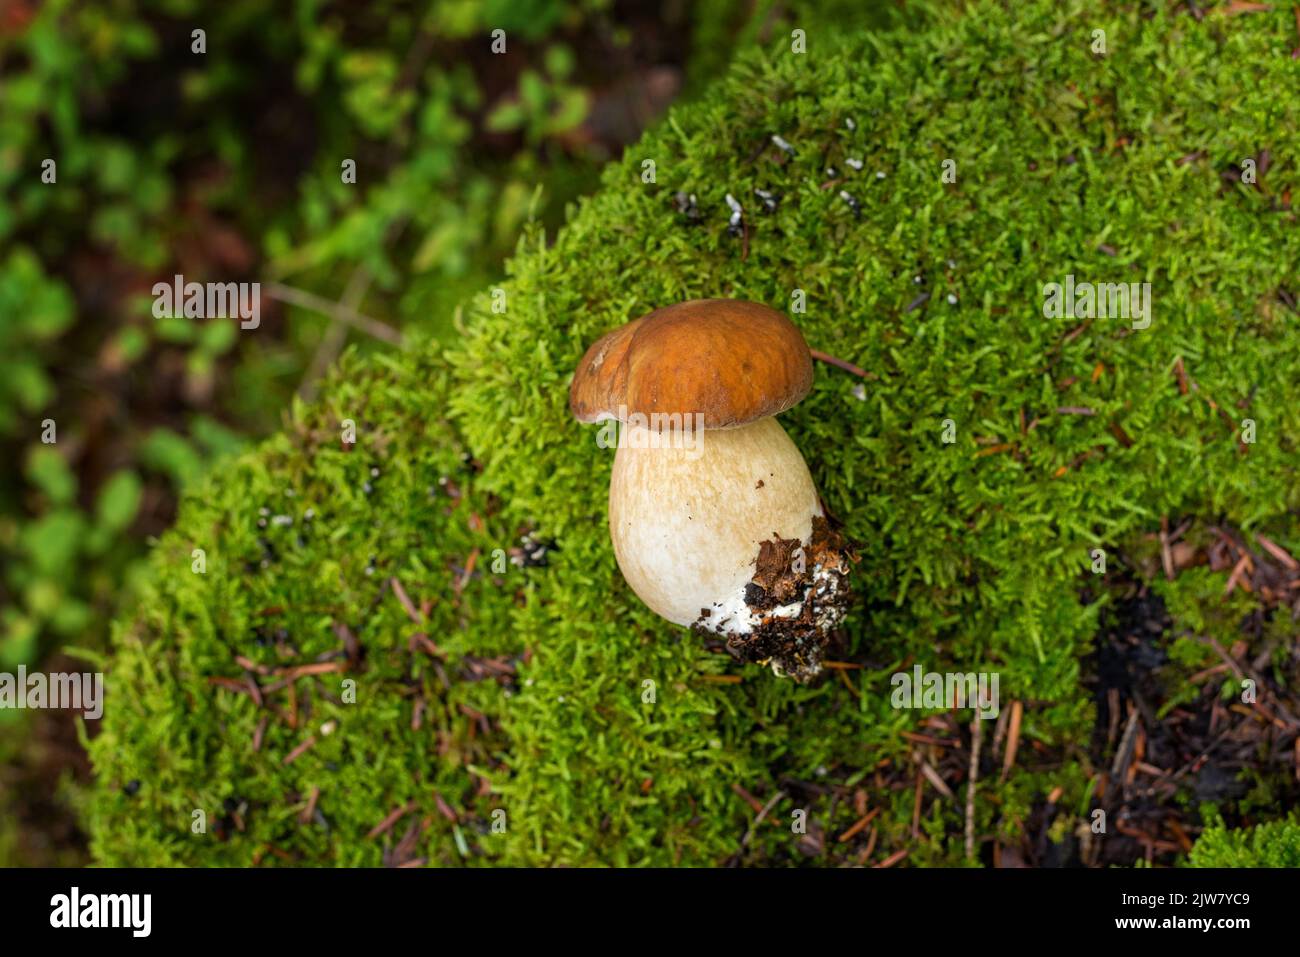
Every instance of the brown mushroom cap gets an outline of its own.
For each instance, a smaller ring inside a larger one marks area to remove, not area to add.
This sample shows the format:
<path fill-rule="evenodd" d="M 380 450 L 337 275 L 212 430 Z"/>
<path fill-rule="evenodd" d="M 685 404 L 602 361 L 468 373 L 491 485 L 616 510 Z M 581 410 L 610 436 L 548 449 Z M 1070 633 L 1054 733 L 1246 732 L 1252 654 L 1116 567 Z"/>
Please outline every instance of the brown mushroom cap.
<path fill-rule="evenodd" d="M 570 410 L 583 423 L 638 414 L 702 414 L 705 429 L 735 428 L 786 410 L 801 400 L 811 388 L 813 371 L 810 351 L 799 330 L 780 312 L 762 304 L 740 300 L 712 299 L 691 301 L 660 308 L 601 337 L 587 351 L 578 366 L 570 390 Z"/>

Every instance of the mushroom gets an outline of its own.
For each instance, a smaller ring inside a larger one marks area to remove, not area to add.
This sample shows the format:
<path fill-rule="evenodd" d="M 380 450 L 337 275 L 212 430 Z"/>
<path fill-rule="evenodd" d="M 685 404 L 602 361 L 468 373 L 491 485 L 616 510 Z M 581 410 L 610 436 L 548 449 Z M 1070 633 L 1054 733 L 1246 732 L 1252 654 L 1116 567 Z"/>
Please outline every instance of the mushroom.
<path fill-rule="evenodd" d="M 771 665 L 774 672 L 804 682 L 818 673 L 829 633 L 842 618 L 849 602 L 848 571 L 857 555 L 826 515 L 804 458 L 774 417 L 799 402 L 811 389 L 813 370 L 809 349 L 798 329 L 781 313 L 760 303 L 710 298 L 660 308 L 603 336 L 588 349 L 575 373 L 570 392 L 570 410 L 581 423 L 603 422 L 617 432 L 617 449 L 611 475 L 608 512 L 610 535 L 619 567 L 629 585 L 648 607 L 668 621 L 724 637 L 728 651 L 742 660 Z"/>

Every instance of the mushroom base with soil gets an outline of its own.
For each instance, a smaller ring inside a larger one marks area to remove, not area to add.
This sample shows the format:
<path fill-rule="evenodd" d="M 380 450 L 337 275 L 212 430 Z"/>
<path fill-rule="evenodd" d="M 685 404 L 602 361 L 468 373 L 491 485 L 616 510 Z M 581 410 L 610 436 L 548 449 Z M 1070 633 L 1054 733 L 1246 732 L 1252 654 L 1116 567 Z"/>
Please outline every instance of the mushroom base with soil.
<path fill-rule="evenodd" d="M 747 584 L 745 598 L 750 620 L 754 622 L 749 632 L 728 635 L 726 649 L 740 660 L 770 665 L 774 674 L 805 682 L 819 674 L 829 635 L 844 616 L 851 597 L 848 578 L 851 563 L 858 559 L 854 549 L 825 516 L 815 516 L 810 542 L 776 539 L 761 544 L 755 577 Z M 698 631 L 712 631 L 710 616 L 702 616 L 692 627 Z"/>
<path fill-rule="evenodd" d="M 640 425 L 626 426 L 612 469 L 609 502 L 610 533 L 619 565 L 630 586 L 651 609 L 670 621 L 724 637 L 729 651 L 742 660 L 771 665 L 774 672 L 802 681 L 817 675 L 829 632 L 843 617 L 850 599 L 847 574 L 856 554 L 826 518 L 804 459 L 775 418 L 766 417 L 744 427 L 696 432 L 691 443 L 676 443 Z"/>

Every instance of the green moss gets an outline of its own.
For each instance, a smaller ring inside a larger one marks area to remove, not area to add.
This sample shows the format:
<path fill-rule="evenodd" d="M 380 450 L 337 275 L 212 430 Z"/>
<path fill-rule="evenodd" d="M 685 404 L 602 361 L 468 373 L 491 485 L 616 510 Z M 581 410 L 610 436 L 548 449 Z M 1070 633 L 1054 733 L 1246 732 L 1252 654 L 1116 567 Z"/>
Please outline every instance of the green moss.
<path fill-rule="evenodd" d="M 510 265 L 504 312 L 487 291 L 467 305 L 460 344 L 445 358 L 418 349 L 387 361 L 344 364 L 318 407 L 296 409 L 286 432 L 191 499 L 155 554 L 156 582 L 140 616 L 119 626 L 104 733 L 91 745 L 101 785 L 88 807 L 98 857 L 109 863 L 274 863 L 268 844 L 298 862 L 375 863 L 413 821 L 429 817 L 416 857 L 518 863 L 716 864 L 739 850 L 754 814 L 736 786 L 764 799 L 785 791 L 745 851 L 770 861 L 803 860 L 789 825 L 798 806 L 831 836 L 859 817 L 847 801 L 811 798 L 819 784 L 865 789 L 880 814 L 877 857 L 907 847 L 913 865 L 960 862 L 963 808 L 927 790 L 915 840 L 912 790 L 881 789 L 876 765 L 908 758 L 923 713 L 891 709 L 889 676 L 909 659 L 937 671 L 997 671 L 1003 703 L 1025 701 L 1022 752 L 1036 743 L 1072 755 L 1064 768 L 1025 762 L 1004 781 L 983 784 L 976 819 L 981 833 L 1009 832 L 1057 785 L 1062 806 L 1086 812 L 1092 704 L 1079 676 L 1099 611 L 1078 598 L 1093 548 L 1124 549 L 1171 515 L 1214 516 L 1300 550 L 1300 401 L 1298 316 L 1278 298 L 1300 256 L 1294 213 L 1280 199 L 1295 184 L 1300 109 L 1287 84 L 1294 24 L 1285 10 L 1229 19 L 1041 1 L 939 14 L 926 30 L 835 38 L 814 32 L 802 57 L 784 41 L 741 60 L 725 81 L 632 146 L 553 240 L 530 228 Z M 603 525 L 611 456 L 566 411 L 568 377 L 597 335 L 658 305 L 701 296 L 738 296 L 789 309 L 796 289 L 807 298 L 798 322 L 810 344 L 872 371 L 859 399 L 854 378 L 823 365 L 811 396 L 782 418 L 831 506 L 863 546 L 849 652 L 865 667 L 809 689 L 733 663 L 648 612 L 621 581 Z M 339 728 L 286 767 L 284 757 L 310 733 L 271 716 L 260 752 L 250 746 L 261 712 L 247 696 L 212 687 L 209 676 L 239 677 L 236 653 L 270 663 L 256 629 L 285 628 L 298 663 L 338 650 L 334 623 L 347 623 L 365 649 L 355 706 L 330 704 L 339 674 L 311 693 L 311 727 L 335 720 Z M 1042 286 L 1070 275 L 1091 282 L 1150 281 L 1153 323 L 1044 318 Z M 548 566 L 475 576 L 456 594 L 469 554 L 510 548 L 524 527 L 558 543 Z M 190 811 L 232 799 L 250 806 L 223 839 L 190 834 Z M 465 680 L 464 655 L 521 655 L 518 686 Z M 1274 159 L 1259 189 L 1224 181 L 1223 172 L 1266 149 Z M 449 691 L 406 643 L 418 628 L 446 652 Z M 257 509 L 295 516 L 262 568 Z M 381 582 L 392 576 L 433 607 L 418 626 Z M 725 233 L 727 191 L 747 205 L 748 239 Z M 696 194 L 706 222 L 693 228 L 673 211 L 675 190 Z M 314 786 L 330 830 L 297 821 Z M 388 836 L 365 836 L 391 809 L 415 804 Z M 865 168 L 828 188 L 826 170 L 852 156 Z M 1198 390 L 1182 395 L 1172 368 L 1180 355 Z M 295 545 L 301 508 L 318 511 L 313 533 Z M 339 422 L 357 421 L 357 448 L 340 450 Z M 776 213 L 761 212 L 755 186 L 782 194 Z M 460 812 L 459 835 L 438 808 L 434 789 Z M 191 548 L 209 549 L 208 574 L 190 573 Z M 429 701 L 423 727 L 411 731 L 412 697 Z M 458 501 L 427 491 L 457 473 Z M 1257 442 L 1238 444 L 1242 418 L 1256 421 Z M 471 451 L 482 472 L 459 474 L 461 448 Z M 1106 30 L 1108 55 L 1091 54 L 1092 30 Z M 797 148 L 788 162 L 768 141 L 775 133 Z M 373 496 L 359 490 L 371 465 L 381 469 Z M 477 727 L 460 706 L 488 716 L 490 734 Z M 642 182 L 643 159 L 656 161 L 657 183 Z M 506 810 L 505 833 L 491 831 L 492 810 Z M 957 183 L 942 182 L 946 159 L 956 161 Z M 914 309 L 919 273 L 931 298 Z"/>
<path fill-rule="evenodd" d="M 1262 824 L 1255 827 L 1229 830 L 1217 815 L 1210 814 L 1210 825 L 1197 841 L 1188 859 L 1189 867 L 1257 867 L 1290 868 L 1300 867 L 1300 818 L 1293 813 L 1290 817 Z"/>

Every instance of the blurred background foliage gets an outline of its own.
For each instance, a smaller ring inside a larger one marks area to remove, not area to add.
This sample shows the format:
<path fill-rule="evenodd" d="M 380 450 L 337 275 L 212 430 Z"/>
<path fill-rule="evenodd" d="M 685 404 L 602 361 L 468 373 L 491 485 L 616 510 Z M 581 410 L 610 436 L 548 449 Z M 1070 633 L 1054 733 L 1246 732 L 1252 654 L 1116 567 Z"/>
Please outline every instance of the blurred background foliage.
<path fill-rule="evenodd" d="M 595 172 L 676 101 L 693 96 L 724 69 L 737 48 L 852 9 L 856 25 L 896 16 L 888 3 L 866 16 L 857 4 L 719 0 L 643 3 L 579 0 L 294 1 L 269 7 L 258 0 L 0 0 L 0 447 L 8 464 L 0 485 L 0 669 L 85 670 L 105 646 L 108 621 L 128 604 L 147 542 L 170 523 L 179 491 L 231 453 L 274 430 L 294 394 L 312 398 L 316 381 L 345 346 L 394 348 L 345 320 L 359 313 L 412 338 L 453 336 L 457 302 L 496 279 L 526 219 L 541 221 L 552 235 L 569 203 L 597 184 Z M 0 865 L 81 864 L 85 843 L 65 803 L 67 789 L 88 774 L 70 713 L 0 711 Z M 236 319 L 155 319 L 151 288 L 177 274 L 192 282 L 263 282 L 261 326 L 241 331 Z M 506 54 L 492 53 L 492 30 L 505 30 Z M 355 164 L 355 183 L 343 182 L 348 160 Z"/>

